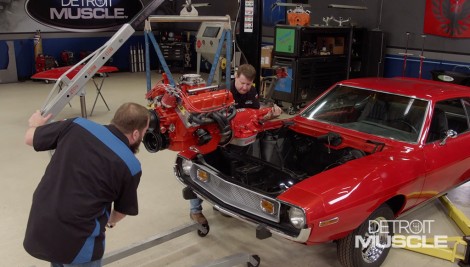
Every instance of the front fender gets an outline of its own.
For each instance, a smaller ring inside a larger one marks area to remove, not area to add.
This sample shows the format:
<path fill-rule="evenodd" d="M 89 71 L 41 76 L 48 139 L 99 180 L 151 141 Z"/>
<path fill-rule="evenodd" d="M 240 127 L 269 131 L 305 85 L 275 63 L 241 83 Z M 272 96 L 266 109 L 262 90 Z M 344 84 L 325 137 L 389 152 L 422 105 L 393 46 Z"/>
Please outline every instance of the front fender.
<path fill-rule="evenodd" d="M 281 200 L 303 208 L 306 213 L 307 223 L 312 229 L 309 243 L 321 243 L 342 238 L 359 226 L 375 209 L 392 198 L 399 195 L 405 196 L 404 206 L 409 207 L 413 206 L 416 200 L 413 196 L 419 195 L 424 181 L 424 164 L 418 157 L 394 158 L 388 153 L 383 153 L 381 157 L 373 155 L 352 161 L 340 166 L 313 176 L 294 186 L 278 197 Z M 322 227 L 327 222 L 335 222 Z M 397 210 L 402 210 L 400 206 Z"/>

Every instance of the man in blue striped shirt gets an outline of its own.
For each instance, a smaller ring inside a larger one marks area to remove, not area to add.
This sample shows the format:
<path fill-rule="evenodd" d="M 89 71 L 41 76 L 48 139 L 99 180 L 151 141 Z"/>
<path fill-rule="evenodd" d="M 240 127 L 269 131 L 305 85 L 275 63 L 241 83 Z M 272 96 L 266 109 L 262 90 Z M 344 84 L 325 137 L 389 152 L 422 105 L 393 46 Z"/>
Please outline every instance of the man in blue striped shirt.
<path fill-rule="evenodd" d="M 34 194 L 24 241 L 25 250 L 32 256 L 50 262 L 53 267 L 77 266 L 84 267 L 92 267 L 101 266 L 101 259 L 104 253 L 105 227 L 112 227 L 125 216 L 138 214 L 137 188 L 141 177 L 141 166 L 135 155 L 149 124 L 149 113 L 146 107 L 133 103 L 125 103 L 118 108 L 110 125 L 104 126 L 82 118 L 69 119 L 47 124 L 50 116 L 43 117 L 38 111 L 31 116 L 25 138 L 26 144 L 33 146 L 37 152 L 56 149 Z"/>

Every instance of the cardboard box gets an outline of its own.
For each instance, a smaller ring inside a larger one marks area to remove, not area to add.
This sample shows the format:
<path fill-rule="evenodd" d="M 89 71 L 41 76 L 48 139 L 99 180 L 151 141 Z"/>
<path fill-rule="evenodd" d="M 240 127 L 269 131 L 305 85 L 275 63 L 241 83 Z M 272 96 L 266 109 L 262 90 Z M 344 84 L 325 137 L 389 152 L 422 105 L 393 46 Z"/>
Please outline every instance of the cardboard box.
<path fill-rule="evenodd" d="M 318 37 L 317 40 L 317 47 L 321 54 L 322 53 L 332 55 L 340 55 L 344 54 L 344 37 Z"/>
<path fill-rule="evenodd" d="M 263 46 L 261 49 L 261 68 L 270 68 L 272 65 L 272 56 L 273 46 Z"/>
<path fill-rule="evenodd" d="M 344 37 L 335 37 L 335 42 L 333 48 L 333 54 L 335 55 L 339 55 L 344 54 Z"/>

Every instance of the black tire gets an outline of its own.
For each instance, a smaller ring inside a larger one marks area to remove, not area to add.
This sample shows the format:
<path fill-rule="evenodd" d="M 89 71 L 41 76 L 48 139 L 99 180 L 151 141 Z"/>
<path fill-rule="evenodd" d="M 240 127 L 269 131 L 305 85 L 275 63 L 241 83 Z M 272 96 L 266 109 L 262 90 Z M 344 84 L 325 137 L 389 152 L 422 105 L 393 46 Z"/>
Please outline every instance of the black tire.
<path fill-rule="evenodd" d="M 371 236 L 377 236 L 376 232 L 371 234 L 371 230 L 377 230 L 369 226 L 369 221 L 375 221 L 390 220 L 394 219 L 394 213 L 388 205 L 383 205 L 378 208 L 357 228 L 347 236 L 338 241 L 337 246 L 338 259 L 343 266 L 350 267 L 378 267 L 383 263 L 389 252 L 391 246 L 376 246 L 371 243 L 366 247 L 363 247 L 360 241 L 358 247 L 355 246 L 355 237 L 358 236 L 366 237 Z M 390 242 L 389 238 L 393 237 L 393 230 L 392 223 L 388 222 L 388 232 L 380 234 L 381 238 L 380 243 L 385 244 Z M 373 226 L 378 226 L 375 224 L 370 224 Z"/>

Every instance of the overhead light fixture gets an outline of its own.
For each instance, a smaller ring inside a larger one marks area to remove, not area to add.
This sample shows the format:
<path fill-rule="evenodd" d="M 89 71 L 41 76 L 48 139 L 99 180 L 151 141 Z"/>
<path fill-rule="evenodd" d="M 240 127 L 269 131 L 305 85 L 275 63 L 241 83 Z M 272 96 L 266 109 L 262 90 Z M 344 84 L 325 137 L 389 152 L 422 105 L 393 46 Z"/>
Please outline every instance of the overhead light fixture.
<path fill-rule="evenodd" d="M 331 8 L 345 9 L 360 10 L 366 10 L 369 9 L 365 6 L 359 6 L 349 5 L 333 4 L 329 4 L 328 7 Z"/>
<path fill-rule="evenodd" d="M 311 7 L 311 5 L 309 4 L 301 4 L 291 3 L 287 3 L 276 2 L 276 3 L 272 4 L 276 6 L 293 7 L 301 6 L 304 7 Z"/>
<path fill-rule="evenodd" d="M 306 7 L 310 8 L 311 6 L 310 4 L 294 3 L 286 3 L 280 2 L 279 0 L 272 4 L 271 9 L 273 9 L 278 6 L 281 7 Z"/>

